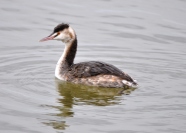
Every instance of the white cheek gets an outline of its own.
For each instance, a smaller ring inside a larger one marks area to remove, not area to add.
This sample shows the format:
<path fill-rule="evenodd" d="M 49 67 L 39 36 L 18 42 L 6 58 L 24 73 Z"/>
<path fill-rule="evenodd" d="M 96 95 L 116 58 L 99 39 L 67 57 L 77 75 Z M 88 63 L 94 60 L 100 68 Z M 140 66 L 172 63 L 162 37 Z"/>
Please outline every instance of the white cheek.
<path fill-rule="evenodd" d="M 55 36 L 54 40 L 63 40 L 65 37 L 66 36 L 62 33 L 60 34 L 56 37 Z"/>

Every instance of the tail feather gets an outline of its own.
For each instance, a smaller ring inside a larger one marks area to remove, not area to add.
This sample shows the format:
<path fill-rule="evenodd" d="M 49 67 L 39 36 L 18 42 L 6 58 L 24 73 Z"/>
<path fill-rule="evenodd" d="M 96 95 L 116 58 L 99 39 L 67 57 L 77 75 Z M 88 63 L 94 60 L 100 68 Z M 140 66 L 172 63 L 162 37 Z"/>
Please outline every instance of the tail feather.
<path fill-rule="evenodd" d="M 133 88 L 137 88 L 138 86 L 137 81 L 135 80 L 132 82 L 126 80 L 122 80 L 123 84 Z"/>

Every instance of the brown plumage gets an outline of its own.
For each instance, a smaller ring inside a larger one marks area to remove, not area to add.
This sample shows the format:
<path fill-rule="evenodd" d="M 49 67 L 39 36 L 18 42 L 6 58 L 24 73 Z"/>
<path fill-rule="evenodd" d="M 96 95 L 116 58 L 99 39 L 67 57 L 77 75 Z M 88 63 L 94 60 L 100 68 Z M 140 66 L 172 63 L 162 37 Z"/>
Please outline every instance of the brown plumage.
<path fill-rule="evenodd" d="M 67 81 L 68 81 L 78 84 L 83 84 L 91 86 L 97 86 L 101 87 L 114 88 L 124 88 L 125 86 L 122 81 L 122 79 L 116 76 L 112 75 L 108 75 L 100 74 L 101 75 L 87 77 L 85 78 L 71 78 L 67 77 Z"/>

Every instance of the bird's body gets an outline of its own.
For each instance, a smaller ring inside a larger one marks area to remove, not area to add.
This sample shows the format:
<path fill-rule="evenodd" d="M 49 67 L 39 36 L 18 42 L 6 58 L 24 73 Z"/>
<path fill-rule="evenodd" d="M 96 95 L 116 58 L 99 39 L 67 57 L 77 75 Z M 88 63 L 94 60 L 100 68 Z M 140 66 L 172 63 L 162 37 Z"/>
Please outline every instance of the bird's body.
<path fill-rule="evenodd" d="M 76 54 L 77 48 L 77 38 L 75 33 L 73 29 L 67 24 L 59 24 L 56 28 L 55 26 L 54 32 L 49 36 L 41 40 L 41 41 L 52 40 L 59 40 L 63 41 L 66 45 L 64 51 L 62 55 L 58 61 L 55 71 L 55 75 L 58 79 L 75 83 L 79 84 L 83 84 L 87 85 L 104 87 L 115 88 L 123 88 L 126 86 L 131 86 L 136 88 L 137 84 L 130 76 L 114 66 L 113 65 L 102 62 L 95 61 L 85 62 L 74 64 L 74 59 Z"/>

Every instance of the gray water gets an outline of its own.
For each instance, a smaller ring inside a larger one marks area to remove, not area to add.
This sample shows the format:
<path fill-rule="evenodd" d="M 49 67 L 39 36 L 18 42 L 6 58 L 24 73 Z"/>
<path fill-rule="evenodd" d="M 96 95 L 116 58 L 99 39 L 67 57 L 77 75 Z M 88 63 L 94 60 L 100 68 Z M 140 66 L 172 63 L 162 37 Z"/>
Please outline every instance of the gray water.
<path fill-rule="evenodd" d="M 77 0 L 40 0 L 36 1 L 14 0 L 1 0 L 0 3 L 0 132 L 3 133 L 72 133 L 176 133 L 186 133 L 186 96 L 185 83 L 186 75 L 186 0 L 119 0 L 115 1 L 107 0 Z M 62 22 L 67 22 L 74 28 L 77 34 L 79 44 L 78 51 L 75 62 L 90 61 L 90 60 L 103 61 L 114 65 L 126 72 L 138 81 L 140 87 L 135 90 L 129 90 L 128 95 L 118 95 L 118 89 L 109 89 L 83 86 L 60 82 L 54 78 L 55 65 L 65 46 L 61 42 L 55 41 L 50 41 L 43 43 L 37 42 L 42 38 L 49 35 L 55 26 Z"/>

